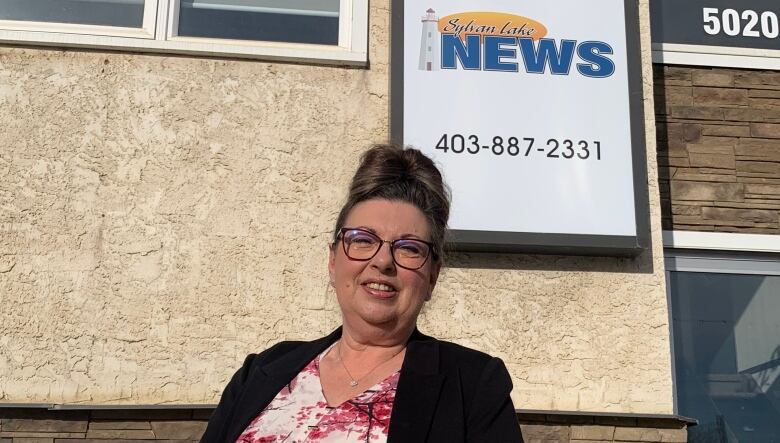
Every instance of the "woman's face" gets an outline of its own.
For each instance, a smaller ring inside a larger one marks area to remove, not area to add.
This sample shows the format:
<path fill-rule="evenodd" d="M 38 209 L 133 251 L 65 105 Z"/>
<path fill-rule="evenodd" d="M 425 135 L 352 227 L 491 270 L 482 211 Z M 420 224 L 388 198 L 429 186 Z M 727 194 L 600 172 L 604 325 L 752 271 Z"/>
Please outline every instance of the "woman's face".
<path fill-rule="evenodd" d="M 440 270 L 440 262 L 435 262 L 431 256 L 419 270 L 409 270 L 394 264 L 389 245 L 385 242 L 374 257 L 366 261 L 351 260 L 344 252 L 343 243 L 339 239 L 330 252 L 328 267 L 331 281 L 335 289 L 344 320 L 345 326 L 354 328 L 377 327 L 387 331 L 405 332 L 415 324 L 419 313 L 425 301 L 429 300 Z M 365 229 L 374 233 L 383 240 L 393 241 L 402 238 L 414 238 L 430 242 L 428 222 L 422 212 L 415 206 L 405 202 L 380 199 L 372 199 L 360 203 L 351 210 L 346 218 L 344 227 Z"/>

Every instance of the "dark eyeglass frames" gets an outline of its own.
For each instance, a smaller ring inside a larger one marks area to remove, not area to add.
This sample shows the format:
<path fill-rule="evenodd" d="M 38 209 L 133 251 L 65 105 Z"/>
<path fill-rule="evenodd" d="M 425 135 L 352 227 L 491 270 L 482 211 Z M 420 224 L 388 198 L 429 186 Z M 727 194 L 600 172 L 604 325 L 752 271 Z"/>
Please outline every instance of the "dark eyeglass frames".
<path fill-rule="evenodd" d="M 409 238 L 403 238 L 390 241 L 382 239 L 370 231 L 358 228 L 341 228 L 337 237 L 342 243 L 344 251 L 348 258 L 359 261 L 368 261 L 376 255 L 384 243 L 389 244 L 394 263 L 400 267 L 410 270 L 420 269 L 426 262 L 432 251 L 432 243 L 417 239 Z"/>

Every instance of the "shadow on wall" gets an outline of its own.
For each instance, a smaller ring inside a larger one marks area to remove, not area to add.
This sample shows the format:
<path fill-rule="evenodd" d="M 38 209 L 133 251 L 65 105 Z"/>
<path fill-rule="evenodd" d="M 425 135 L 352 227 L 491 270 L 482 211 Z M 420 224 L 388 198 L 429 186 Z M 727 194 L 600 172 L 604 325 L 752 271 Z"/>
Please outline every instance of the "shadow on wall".
<path fill-rule="evenodd" d="M 652 245 L 648 247 L 644 252 L 635 257 L 613 257 L 573 256 L 526 254 L 507 254 L 464 252 L 451 251 L 446 254 L 445 266 L 451 268 L 466 268 L 513 270 L 557 271 L 601 272 L 614 273 L 652 274 L 654 270 Z"/>
<path fill-rule="evenodd" d="M 670 163 L 669 146 L 670 136 L 666 120 L 665 111 L 667 105 L 666 84 L 663 74 L 656 69 L 654 72 L 654 98 L 656 117 L 656 141 L 657 151 L 658 181 L 661 209 L 662 229 L 667 230 L 672 230 L 671 178 L 672 178 Z"/>

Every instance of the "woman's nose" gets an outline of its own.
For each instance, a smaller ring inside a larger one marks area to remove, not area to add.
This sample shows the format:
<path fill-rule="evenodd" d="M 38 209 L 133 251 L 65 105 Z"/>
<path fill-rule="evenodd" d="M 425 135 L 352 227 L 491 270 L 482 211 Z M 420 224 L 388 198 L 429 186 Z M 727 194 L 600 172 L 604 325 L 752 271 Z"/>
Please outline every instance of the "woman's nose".
<path fill-rule="evenodd" d="M 378 268 L 384 270 L 389 269 L 393 269 L 395 265 L 392 253 L 391 242 L 389 241 L 383 241 L 378 251 L 372 260 L 372 264 Z"/>

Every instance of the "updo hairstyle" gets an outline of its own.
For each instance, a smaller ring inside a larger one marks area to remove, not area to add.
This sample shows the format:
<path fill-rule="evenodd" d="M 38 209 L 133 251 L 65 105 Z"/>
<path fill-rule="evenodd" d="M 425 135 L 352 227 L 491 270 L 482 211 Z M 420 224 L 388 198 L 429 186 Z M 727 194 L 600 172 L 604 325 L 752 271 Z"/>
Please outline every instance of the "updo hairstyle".
<path fill-rule="evenodd" d="M 373 146 L 361 156 L 360 163 L 350 185 L 347 200 L 340 212 L 336 222 L 334 233 L 334 243 L 338 240 L 337 236 L 351 210 L 359 203 L 373 199 L 381 199 L 406 202 L 415 206 L 424 214 L 428 222 L 431 237 L 429 241 L 433 244 L 432 257 L 435 262 L 442 259 L 450 207 L 450 192 L 443 180 L 440 172 L 432 160 L 417 149 L 386 144 L 378 144 Z"/>

